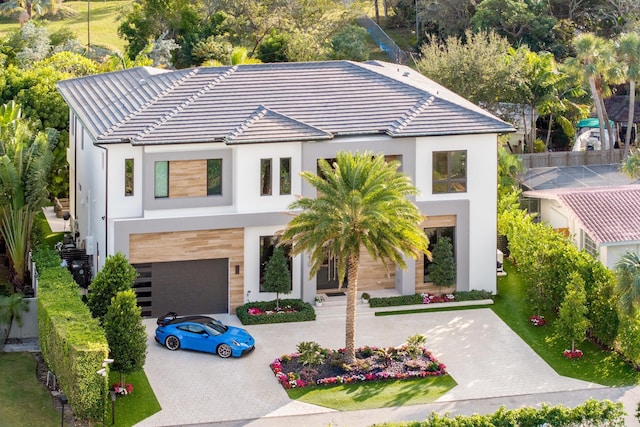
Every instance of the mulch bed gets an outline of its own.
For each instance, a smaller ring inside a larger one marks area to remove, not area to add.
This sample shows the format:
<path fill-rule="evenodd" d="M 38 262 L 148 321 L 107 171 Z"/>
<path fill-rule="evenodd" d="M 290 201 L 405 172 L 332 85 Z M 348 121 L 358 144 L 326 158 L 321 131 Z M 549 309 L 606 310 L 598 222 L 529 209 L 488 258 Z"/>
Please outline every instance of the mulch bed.
<path fill-rule="evenodd" d="M 277 359 L 270 365 L 277 379 L 285 389 L 338 384 L 376 381 L 381 380 L 396 380 L 446 375 L 446 366 L 438 361 L 429 351 L 422 347 L 413 357 L 407 352 L 407 346 L 395 348 L 364 347 L 356 350 L 356 363 L 349 365 L 344 364 L 344 349 L 336 351 L 327 350 L 325 358 L 322 364 L 311 366 L 305 366 L 298 360 L 298 354 L 284 355 Z"/>

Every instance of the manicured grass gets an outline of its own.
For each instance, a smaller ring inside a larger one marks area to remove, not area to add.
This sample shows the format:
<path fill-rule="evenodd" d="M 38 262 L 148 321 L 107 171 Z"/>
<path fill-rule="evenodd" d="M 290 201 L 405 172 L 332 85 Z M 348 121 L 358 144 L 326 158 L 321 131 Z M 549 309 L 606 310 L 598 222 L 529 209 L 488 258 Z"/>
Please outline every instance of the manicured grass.
<path fill-rule="evenodd" d="M 35 372 L 36 361 L 30 353 L 0 353 L 0 425 L 7 427 L 20 427 L 24 426 L 47 427 L 60 424 L 61 416 L 54 408 L 51 395 L 37 380 Z"/>
<path fill-rule="evenodd" d="M 375 312 L 375 316 L 383 316 L 396 315 L 407 314 L 420 313 L 431 312 L 452 311 L 469 310 L 483 308 L 491 308 L 493 304 L 488 304 L 484 305 L 461 306 L 449 307 L 443 306 L 437 307 L 402 310 L 386 311 L 381 311 Z"/>
<path fill-rule="evenodd" d="M 547 321 L 547 325 L 540 327 L 532 326 L 529 321 L 529 317 L 534 314 L 526 303 L 526 291 L 514 267 L 510 262 L 505 262 L 505 271 L 509 274 L 500 278 L 498 284 L 498 294 L 494 300 L 493 311 L 560 375 L 592 382 L 609 386 L 624 386 L 640 384 L 640 372 L 636 371 L 619 356 L 615 353 L 604 351 L 587 340 L 576 346 L 584 352 L 583 358 L 578 360 L 568 360 L 563 355 L 563 350 L 570 348 L 571 343 L 557 334 L 554 324 L 556 317 L 554 313 L 542 313 Z"/>
<path fill-rule="evenodd" d="M 132 4 L 132 0 L 109 0 L 111 1 L 90 2 L 90 30 L 91 44 L 113 50 L 124 51 L 125 41 L 118 36 L 117 31 L 119 14 Z M 86 45 L 88 37 L 87 18 L 88 1 L 65 1 L 62 6 L 72 10 L 76 13 L 63 13 L 68 17 L 57 20 L 50 20 L 38 18 L 38 22 L 43 24 L 52 33 L 64 27 L 73 31 L 82 45 Z M 6 17 L 0 17 L 0 38 L 20 27 L 19 23 Z"/>
<path fill-rule="evenodd" d="M 367 383 L 347 384 L 333 386 L 311 387 L 296 389 L 288 389 L 287 392 L 290 398 L 308 403 L 343 411 L 369 409 L 431 403 L 457 385 L 452 377 L 446 376 L 424 378 L 408 380 L 380 381 Z"/>
<path fill-rule="evenodd" d="M 52 232 L 49 224 L 43 212 L 39 212 L 34 219 L 34 226 L 39 227 L 43 230 L 44 238 L 44 243 L 47 247 L 52 248 L 54 247 L 56 243 L 62 241 L 64 233 L 62 232 Z"/>
<path fill-rule="evenodd" d="M 132 426 L 161 410 L 160 405 L 155 396 L 150 386 L 144 371 L 141 371 L 126 375 L 125 382 L 133 385 L 134 389 L 132 394 L 124 396 L 117 396 L 115 404 L 115 426 L 120 426 L 125 427 Z M 110 386 L 115 383 L 120 382 L 120 375 L 115 372 L 110 372 Z M 109 406 L 109 418 L 107 424 L 110 424 L 111 418 L 111 411 Z"/>

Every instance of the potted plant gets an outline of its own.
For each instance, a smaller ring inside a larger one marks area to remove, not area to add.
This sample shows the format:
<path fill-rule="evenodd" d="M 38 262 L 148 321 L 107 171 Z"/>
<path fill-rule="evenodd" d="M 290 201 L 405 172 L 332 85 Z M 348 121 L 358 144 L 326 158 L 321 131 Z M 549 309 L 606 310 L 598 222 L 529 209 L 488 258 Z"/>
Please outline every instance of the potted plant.
<path fill-rule="evenodd" d="M 320 295 L 316 295 L 314 299 L 315 301 L 316 306 L 321 306 L 325 299 L 324 297 Z"/>
<path fill-rule="evenodd" d="M 361 296 L 362 302 L 364 303 L 368 303 L 370 298 L 370 294 L 366 292 L 363 292 Z"/>

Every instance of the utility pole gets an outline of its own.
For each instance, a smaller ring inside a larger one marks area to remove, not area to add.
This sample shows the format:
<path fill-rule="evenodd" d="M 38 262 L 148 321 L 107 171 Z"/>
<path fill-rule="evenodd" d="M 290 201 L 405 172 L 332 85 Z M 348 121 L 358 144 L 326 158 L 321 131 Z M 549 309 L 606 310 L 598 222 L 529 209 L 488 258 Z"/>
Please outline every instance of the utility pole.
<path fill-rule="evenodd" d="M 87 12 L 87 40 L 88 38 L 87 47 L 87 56 L 90 57 L 90 45 L 91 47 L 90 40 L 90 0 L 87 0 L 87 7 L 88 5 Z"/>

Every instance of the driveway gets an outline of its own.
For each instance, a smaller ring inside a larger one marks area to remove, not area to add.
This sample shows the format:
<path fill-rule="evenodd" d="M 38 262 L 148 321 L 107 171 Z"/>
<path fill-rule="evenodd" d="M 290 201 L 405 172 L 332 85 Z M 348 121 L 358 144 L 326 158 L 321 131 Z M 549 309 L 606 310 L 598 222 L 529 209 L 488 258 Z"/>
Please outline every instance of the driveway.
<path fill-rule="evenodd" d="M 137 427 L 197 424 L 224 425 L 246 425 L 239 420 L 263 420 L 253 425 L 267 425 L 267 420 L 279 417 L 306 415 L 309 419 L 323 420 L 322 415 L 337 414 L 334 410 L 289 400 L 268 366 L 279 355 L 294 352 L 298 342 L 315 341 L 328 348 L 344 348 L 344 316 L 323 307 L 318 312 L 318 319 L 314 322 L 246 326 L 247 330 L 256 338 L 256 350 L 243 358 L 223 360 L 214 355 L 185 351 L 170 352 L 154 341 L 155 318 L 144 320 L 149 336 L 145 372 L 162 408 L 160 412 L 139 423 Z M 504 401 L 520 395 L 525 403 L 528 395 L 573 391 L 576 396 L 597 393 L 620 397 L 625 391 L 559 376 L 489 309 L 426 313 L 376 317 L 361 305 L 357 320 L 357 346 L 397 346 L 409 336 L 422 332 L 427 338 L 427 346 L 459 384 L 438 400 L 443 406 L 460 401 L 493 399 Z M 360 417 L 350 421 L 349 426 L 366 425 L 385 420 L 379 412 L 375 418 L 368 419 Z M 226 323 L 241 326 L 236 316 L 219 315 L 219 319 Z M 324 422 L 310 425 L 328 425 L 329 417 Z"/>

